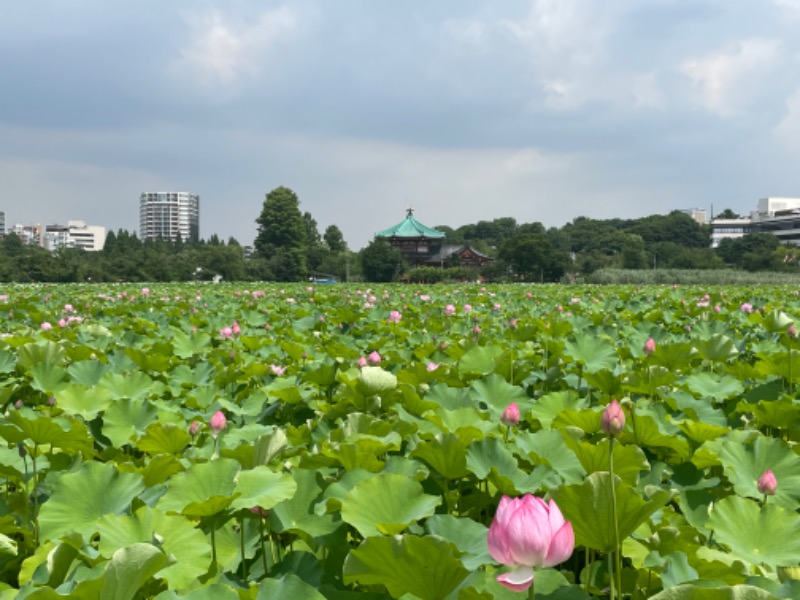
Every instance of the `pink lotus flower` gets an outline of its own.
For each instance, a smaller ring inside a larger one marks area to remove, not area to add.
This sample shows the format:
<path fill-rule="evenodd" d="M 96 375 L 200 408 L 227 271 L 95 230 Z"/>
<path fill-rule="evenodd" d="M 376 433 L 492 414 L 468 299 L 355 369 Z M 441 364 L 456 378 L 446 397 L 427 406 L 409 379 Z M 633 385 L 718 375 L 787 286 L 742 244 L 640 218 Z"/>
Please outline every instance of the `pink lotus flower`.
<path fill-rule="evenodd" d="M 276 376 L 280 376 L 284 374 L 286 367 L 281 366 L 272 364 L 271 363 L 270 368 L 271 372 Z"/>
<path fill-rule="evenodd" d="M 368 362 L 367 363 L 367 358 L 363 356 L 362 356 L 358 359 L 357 363 L 359 368 L 363 368 L 363 367 L 367 366 Z"/>
<path fill-rule="evenodd" d="M 429 362 L 426 368 L 428 372 L 432 372 L 438 369 L 441 363 Z"/>
<path fill-rule="evenodd" d="M 741 304 L 740 309 L 742 312 L 751 313 L 753 312 L 753 308 L 752 304 L 746 302 Z"/>
<path fill-rule="evenodd" d="M 209 422 L 209 426 L 212 432 L 212 437 L 216 438 L 221 432 L 225 430 L 227 423 L 226 417 L 222 411 L 217 411 L 211 418 Z"/>
<path fill-rule="evenodd" d="M 199 431 L 200 426 L 200 422 L 195 420 L 191 422 L 189 426 L 188 431 L 192 437 L 196 436 Z"/>
<path fill-rule="evenodd" d="M 231 327 L 231 331 L 233 335 L 239 335 L 241 331 L 240 327 L 237 321 L 234 321 Z"/>
<path fill-rule="evenodd" d="M 52 324 L 48 322 L 42 322 L 40 326 L 41 330 L 46 331 L 52 329 Z"/>
<path fill-rule="evenodd" d="M 758 480 L 757 485 L 759 492 L 765 495 L 775 495 L 777 488 L 777 481 L 774 474 L 771 470 L 766 470 Z"/>
<path fill-rule="evenodd" d="M 645 343 L 643 349 L 644 353 L 649 356 L 655 352 L 656 348 L 656 343 L 653 338 L 649 338 Z"/>
<path fill-rule="evenodd" d="M 469 304 L 464 304 L 462 308 L 465 313 L 468 313 L 472 311 L 472 306 Z"/>
<path fill-rule="evenodd" d="M 220 335 L 224 338 L 229 339 L 232 337 L 233 333 L 232 328 L 227 326 L 221 329 L 220 330 Z"/>
<path fill-rule="evenodd" d="M 373 365 L 377 365 L 381 363 L 381 359 L 382 361 L 380 354 L 376 351 L 372 351 L 368 356 L 368 362 Z"/>
<path fill-rule="evenodd" d="M 511 402 L 506 408 L 503 412 L 500 418 L 503 423 L 508 426 L 515 426 L 519 423 L 520 419 L 520 411 L 518 406 L 516 402 Z"/>
<path fill-rule="evenodd" d="M 397 323 L 401 320 L 402 316 L 400 312 L 396 310 L 392 310 L 394 311 L 391 311 L 388 318 L 388 322 L 393 323 Z"/>
<path fill-rule="evenodd" d="M 603 431 L 612 436 L 617 436 L 624 430 L 626 419 L 624 411 L 618 401 L 614 399 L 607 406 L 602 415 L 601 424 Z"/>
<path fill-rule="evenodd" d="M 444 310 L 446 316 L 452 316 L 456 311 L 455 306 L 451 304 L 447 304 Z"/>
<path fill-rule="evenodd" d="M 791 338 L 797 338 L 797 332 L 796 327 L 792 323 L 787 329 L 787 335 Z"/>
<path fill-rule="evenodd" d="M 574 533 L 571 523 L 565 520 L 559 508 L 552 499 L 547 505 L 541 498 L 527 494 L 520 498 L 502 497 L 488 533 L 487 544 L 490 554 L 498 562 L 514 569 L 497 577 L 498 583 L 513 591 L 525 591 L 533 585 L 535 567 L 550 568 L 568 559 L 572 554 L 574 547 Z"/>

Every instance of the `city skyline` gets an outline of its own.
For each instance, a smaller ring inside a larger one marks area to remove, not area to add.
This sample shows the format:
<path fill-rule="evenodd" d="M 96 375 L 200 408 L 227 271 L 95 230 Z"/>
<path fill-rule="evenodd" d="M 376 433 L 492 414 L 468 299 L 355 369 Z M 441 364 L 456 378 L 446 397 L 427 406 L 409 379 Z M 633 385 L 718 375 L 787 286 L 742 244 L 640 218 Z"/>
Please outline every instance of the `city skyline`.
<path fill-rule="evenodd" d="M 0 125 L 0 183 L 10 221 L 38 222 L 44 214 L 62 222 L 76 217 L 102 223 L 111 230 L 136 228 L 136 200 L 143 189 L 194 190 L 204 198 L 204 238 L 212 233 L 251 244 L 265 194 L 282 184 L 294 190 L 322 229 L 336 223 L 352 248 L 362 247 L 375 233 L 399 220 L 409 202 L 425 224 L 456 226 L 505 216 L 559 227 L 579 216 L 633 218 L 690 207 L 747 212 L 761 196 L 800 196 L 793 170 L 800 151 L 800 42 L 794 33 L 800 20 L 800 2 L 792 0 L 700 0 L 696 2 L 555 0 L 368 5 L 350 0 L 333 5 L 316 0 L 266 3 L 244 0 L 224 5 L 183 0 L 165 6 L 152 0 L 111 8 L 99 0 L 89 0 L 76 6 L 34 0 L 7 6 L 0 27 L 1 61 L 6 82 Z"/>

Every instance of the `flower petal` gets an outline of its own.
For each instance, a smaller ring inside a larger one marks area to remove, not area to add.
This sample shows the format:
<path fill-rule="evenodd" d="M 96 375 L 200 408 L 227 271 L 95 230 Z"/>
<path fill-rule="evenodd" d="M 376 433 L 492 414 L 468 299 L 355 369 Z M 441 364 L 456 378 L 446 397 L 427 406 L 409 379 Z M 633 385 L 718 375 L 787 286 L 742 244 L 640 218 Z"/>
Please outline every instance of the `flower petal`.
<path fill-rule="evenodd" d="M 544 562 L 552 538 L 546 509 L 543 504 L 535 501 L 526 501 L 510 517 L 506 532 L 510 553 L 514 560 L 515 564 L 529 566 L 541 566 Z"/>
<path fill-rule="evenodd" d="M 546 558 L 543 566 L 550 567 L 560 564 L 569 558 L 573 554 L 575 540 L 572 526 L 570 522 L 565 522 L 563 526 L 553 535 L 548 549 Z"/>
<path fill-rule="evenodd" d="M 490 526 L 487 538 L 487 545 L 489 552 L 493 559 L 502 564 L 509 566 L 516 566 L 509 549 L 506 527 L 496 516 Z"/>
<path fill-rule="evenodd" d="M 551 532 L 554 534 L 562 527 L 565 522 L 563 515 L 554 500 L 550 499 L 548 509 L 549 523 L 551 528 Z"/>
<path fill-rule="evenodd" d="M 533 583 L 534 579 L 534 570 L 530 567 L 521 567 L 512 571 L 503 574 L 497 577 L 497 582 L 510 590 L 520 592 L 528 590 Z"/>

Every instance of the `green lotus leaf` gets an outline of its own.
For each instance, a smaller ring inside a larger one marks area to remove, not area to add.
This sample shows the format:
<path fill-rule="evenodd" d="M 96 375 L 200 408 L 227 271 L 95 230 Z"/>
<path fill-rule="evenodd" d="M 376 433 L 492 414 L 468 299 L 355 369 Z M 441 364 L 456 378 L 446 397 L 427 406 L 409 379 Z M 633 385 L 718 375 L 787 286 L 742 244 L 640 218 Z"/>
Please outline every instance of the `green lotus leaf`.
<path fill-rule="evenodd" d="M 279 503 L 270 511 L 269 518 L 271 528 L 278 532 L 291 531 L 304 533 L 312 537 L 328 535 L 341 526 L 341 522 L 334 520 L 334 515 L 316 515 L 315 506 L 323 499 L 322 495 L 325 490 L 321 483 L 323 481 L 321 475 L 316 471 L 304 469 L 296 469 L 291 473 L 297 485 L 297 490 L 292 498 Z"/>
<path fill-rule="evenodd" d="M 630 419 L 630 425 L 624 439 L 634 442 L 643 448 L 651 449 L 669 449 L 681 460 L 687 459 L 691 453 L 688 442 L 681 437 L 677 436 L 671 431 L 662 431 L 661 423 L 652 415 L 637 412 L 635 416 L 635 430 L 634 426 L 634 419 Z"/>
<path fill-rule="evenodd" d="M 696 584 L 692 585 L 686 584 L 667 589 L 651 597 L 650 600 L 774 600 L 774 596 L 770 593 L 757 587 L 746 585 L 739 585 L 731 587 L 721 588 L 706 587 Z"/>
<path fill-rule="evenodd" d="M 444 384 L 438 384 L 431 387 L 430 391 L 425 396 L 425 401 L 437 404 L 447 410 L 455 410 L 461 408 L 472 408 L 474 404 L 467 389 L 461 388 L 450 387 Z"/>
<path fill-rule="evenodd" d="M 56 366 L 62 364 L 65 353 L 64 348 L 60 345 L 51 341 L 46 342 L 28 343 L 18 349 L 17 360 L 17 364 L 27 369 L 31 369 L 37 365 L 45 365 Z"/>
<path fill-rule="evenodd" d="M 265 579 L 259 585 L 256 600 L 272 600 L 278 598 L 290 598 L 293 600 L 326 600 L 324 596 L 312 586 L 305 582 L 295 575 L 291 574 L 287 574 L 278 579 Z"/>
<path fill-rule="evenodd" d="M 757 480 L 768 469 L 772 470 L 778 483 L 776 495 L 768 501 L 790 510 L 797 510 L 800 506 L 800 473 L 797 468 L 798 460 L 797 454 L 784 442 L 780 439 L 758 436 L 753 444 L 743 444 L 731 441 L 723 441 L 719 454 L 726 475 L 732 483 L 738 495 L 760 499 L 764 496 L 757 490 Z"/>
<path fill-rule="evenodd" d="M 565 390 L 544 395 L 538 401 L 533 404 L 529 414 L 541 424 L 543 429 L 551 429 L 551 425 L 553 421 L 560 413 L 566 409 L 572 409 L 576 410 L 582 408 L 586 405 L 586 400 L 582 398 L 574 390 Z"/>
<path fill-rule="evenodd" d="M 800 553 L 800 516 L 777 506 L 768 504 L 762 508 L 755 501 L 735 496 L 729 496 L 715 503 L 707 525 L 715 531 L 717 540 L 731 549 L 733 555 L 752 564 L 765 564 L 771 566 L 793 566 L 797 564 Z"/>
<path fill-rule="evenodd" d="M 743 414 L 752 412 L 760 426 L 775 427 L 773 428 L 788 430 L 795 428 L 800 420 L 800 411 L 791 396 L 783 398 L 774 400 L 761 400 L 756 404 L 745 402 L 740 402 L 737 406 L 736 411 Z"/>
<path fill-rule="evenodd" d="M 66 374 L 65 370 L 58 366 L 44 363 L 34 365 L 30 370 L 31 380 L 31 387 L 44 393 L 51 395 L 56 393 L 66 385 Z"/>
<path fill-rule="evenodd" d="M 106 411 L 103 418 L 102 432 L 117 448 L 130 443 L 135 436 L 143 434 L 148 426 L 157 419 L 157 410 L 152 404 L 141 399 L 137 400 L 126 398 L 113 402 Z"/>
<path fill-rule="evenodd" d="M 524 418 L 530 403 L 522 387 L 512 385 L 499 375 L 493 373 L 472 383 L 470 396 L 474 403 L 481 403 L 493 409 L 496 414 L 496 418 L 513 402 L 517 403 Z"/>
<path fill-rule="evenodd" d="M 480 480 L 486 479 L 493 468 L 498 473 L 512 479 L 518 475 L 525 476 L 519 469 L 517 461 L 503 442 L 495 438 L 487 438 L 472 443 L 466 451 L 467 468 Z"/>
<path fill-rule="evenodd" d="M 210 346 L 211 338 L 207 333 L 197 332 L 191 334 L 187 334 L 182 331 L 177 330 L 173 330 L 171 341 L 174 353 L 178 357 L 184 359 L 190 358 L 197 355 Z"/>
<path fill-rule="evenodd" d="M 466 457 L 467 444 L 452 432 L 445 435 L 439 435 L 433 440 L 420 443 L 411 454 L 412 457 L 422 459 L 441 475 L 448 479 L 456 479 L 466 476 L 469 472 L 467 468 Z"/>
<path fill-rule="evenodd" d="M 234 499 L 235 489 L 235 479 L 240 467 L 236 461 L 224 458 L 206 463 L 197 463 L 187 470 L 174 476 L 168 483 L 167 491 L 158 502 L 157 508 L 162 511 L 179 513 L 193 517 L 213 516 L 228 508 Z"/>
<path fill-rule="evenodd" d="M 488 346 L 475 346 L 470 349 L 462 356 L 458 362 L 458 369 L 461 374 L 465 376 L 486 375 L 494 371 L 498 360 L 502 355 L 504 351 L 502 347 L 494 345 Z"/>
<path fill-rule="evenodd" d="M 612 551 L 615 546 L 615 537 L 611 499 L 611 477 L 608 472 L 597 472 L 589 475 L 584 483 L 577 485 L 563 486 L 557 489 L 553 496 L 566 519 L 572 522 L 576 538 L 576 544 L 604 552 Z M 614 486 L 617 500 L 619 539 L 623 540 L 630 535 L 656 511 L 670 501 L 671 494 L 660 489 L 653 491 L 649 499 L 642 498 L 629 484 L 618 480 Z"/>
<path fill-rule="evenodd" d="M 393 374 L 377 366 L 365 366 L 360 371 L 359 379 L 357 388 L 359 392 L 365 395 L 376 395 L 397 388 L 397 377 Z"/>
<path fill-rule="evenodd" d="M 120 514 L 129 512 L 132 500 L 145 489 L 141 475 L 130 473 L 120 473 L 110 463 L 90 462 L 82 465 L 79 470 L 63 475 L 54 482 L 52 496 L 42 506 L 39 516 L 40 535 L 42 540 L 55 539 L 68 532 L 77 532 L 87 539 L 95 532 L 100 518 L 108 514 Z"/>
<path fill-rule="evenodd" d="M 686 384 L 690 391 L 700 397 L 707 398 L 712 398 L 720 402 L 732 397 L 738 396 L 743 392 L 744 388 L 739 380 L 729 375 L 720 375 L 709 373 L 697 373 L 686 378 Z"/>
<path fill-rule="evenodd" d="M 26 411 L 13 411 L 8 416 L 5 423 L 0 423 L 0 435 L 12 443 L 25 442 L 29 441 L 38 445 L 48 445 L 57 448 L 91 454 L 92 439 L 86 426 L 79 420 L 65 417 L 53 418 Z"/>
<path fill-rule="evenodd" d="M 11 373 L 15 370 L 17 362 L 16 356 L 13 353 L 3 350 L 0 353 L 0 373 L 5 374 Z"/>
<path fill-rule="evenodd" d="M 100 537 L 98 549 L 102 555 L 109 556 L 121 549 L 139 542 L 152 542 L 154 538 L 160 540 L 160 544 L 166 554 L 173 557 L 174 562 L 159 572 L 159 577 L 165 580 L 172 589 L 181 590 L 186 589 L 199 577 L 207 572 L 211 559 L 211 547 L 205 534 L 195 527 L 193 523 L 181 516 L 167 515 L 161 511 L 142 506 L 132 515 L 106 515 L 99 520 L 97 530 Z"/>
<path fill-rule="evenodd" d="M 615 443 L 613 446 L 614 474 L 630 485 L 637 485 L 640 472 L 650 469 L 650 465 L 644 453 L 638 446 Z M 601 443 L 590 443 L 576 440 L 568 436 L 563 436 L 562 439 L 566 446 L 572 450 L 584 469 L 586 473 L 609 471 L 609 444 L 605 440 Z"/>
<path fill-rule="evenodd" d="M 775 333 L 784 334 L 793 323 L 793 319 L 781 311 L 773 310 L 766 315 L 763 320 L 763 326 L 770 332 Z"/>
<path fill-rule="evenodd" d="M 612 370 L 617 363 L 618 359 L 614 346 L 609 342 L 607 338 L 599 337 L 594 334 L 579 334 L 574 341 L 567 341 L 564 350 L 565 354 L 571 357 L 575 361 L 582 364 L 584 369 L 591 374 L 602 370 Z"/>
<path fill-rule="evenodd" d="M 383 534 L 393 535 L 399 533 L 415 522 L 431 516 L 442 501 L 441 497 L 424 494 L 422 486 L 419 482 L 405 476 L 396 474 L 380 474 L 371 478 L 358 482 L 342 500 L 341 516 L 344 521 L 352 525 L 365 537 Z"/>
<path fill-rule="evenodd" d="M 458 518 L 451 515 L 442 515 L 438 514 L 432 516 L 426 521 L 425 528 L 429 534 L 440 537 L 454 545 L 462 553 L 459 558 L 466 569 L 473 571 L 486 564 L 493 562 L 488 550 L 487 541 L 488 527 L 467 518 Z"/>
<path fill-rule="evenodd" d="M 723 362 L 737 355 L 738 352 L 732 339 L 723 334 L 715 334 L 706 339 L 694 340 L 694 347 L 701 358 L 715 362 Z"/>
<path fill-rule="evenodd" d="M 125 347 L 125 353 L 142 371 L 159 372 L 168 371 L 171 363 L 170 353 L 172 349 L 166 345 L 158 345 L 158 344 L 146 350 L 142 350 L 130 347 Z"/>
<path fill-rule="evenodd" d="M 125 374 L 114 372 L 107 373 L 101 377 L 99 384 L 110 392 L 115 399 L 126 399 L 135 400 L 147 397 L 152 393 L 155 394 L 157 389 L 152 379 L 144 373 L 135 370 L 134 372 Z"/>
<path fill-rule="evenodd" d="M 536 464 L 549 466 L 558 474 L 563 483 L 569 484 L 582 482 L 587 472 L 576 454 L 565 440 L 571 438 L 562 435 L 561 431 L 541 430 L 534 433 L 526 432 L 519 432 L 514 439 L 515 444 L 529 457 L 533 459 Z"/>
<path fill-rule="evenodd" d="M 145 435 L 140 438 L 136 444 L 139 450 L 151 455 L 164 454 L 171 454 L 176 455 L 182 452 L 191 441 L 191 436 L 185 428 L 177 426 L 173 424 L 156 422 L 158 423 L 151 423 L 147 428 Z"/>
<path fill-rule="evenodd" d="M 75 415 L 79 415 L 87 421 L 94 419 L 98 414 L 102 412 L 109 406 L 112 401 L 111 395 L 106 389 L 99 387 L 88 387 L 85 385 L 73 383 L 69 383 L 62 389 L 55 394 L 58 405 L 66 414 Z"/>
<path fill-rule="evenodd" d="M 283 473 L 277 473 L 265 466 L 260 466 L 250 470 L 240 471 L 236 483 L 235 491 L 240 495 L 233 502 L 231 506 L 235 509 L 242 508 L 248 509 L 252 507 L 258 506 L 264 509 L 270 509 L 280 502 L 292 498 L 297 489 L 297 485 L 291 475 Z"/>
<path fill-rule="evenodd" d="M 16 541 L 4 534 L 0 534 L 0 556 L 16 556 L 18 547 Z"/>
<path fill-rule="evenodd" d="M 104 374 L 109 371 L 109 366 L 106 364 L 97 360 L 74 361 L 67 369 L 69 375 L 72 382 L 84 386 L 91 387 L 96 386 Z"/>
<path fill-rule="evenodd" d="M 170 562 L 168 556 L 161 550 L 152 544 L 144 543 L 138 543 L 116 551 L 107 566 L 100 595 L 101 598 L 111 600 L 130 600 L 136 596 L 137 592 L 149 579 Z"/>
<path fill-rule="evenodd" d="M 383 585 L 392 597 L 399 598 L 405 594 L 412 594 L 421 600 L 443 600 L 459 586 L 469 573 L 454 554 L 454 546 L 438 537 L 421 537 L 407 535 L 401 536 L 368 538 L 356 549 L 350 552 L 344 564 L 344 581 L 347 585 L 357 582 L 363 585 Z"/>

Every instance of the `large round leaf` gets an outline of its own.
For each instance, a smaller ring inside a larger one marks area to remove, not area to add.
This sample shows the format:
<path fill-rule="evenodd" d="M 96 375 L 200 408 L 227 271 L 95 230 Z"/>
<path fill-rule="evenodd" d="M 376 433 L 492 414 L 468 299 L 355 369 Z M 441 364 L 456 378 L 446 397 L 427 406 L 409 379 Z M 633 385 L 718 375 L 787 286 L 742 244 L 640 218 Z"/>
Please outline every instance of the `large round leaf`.
<path fill-rule="evenodd" d="M 768 504 L 762 508 L 755 501 L 735 496 L 728 496 L 715 504 L 707 525 L 715 531 L 717 540 L 730 548 L 734 555 L 750 563 L 774 566 L 792 566 L 797 564 L 800 556 L 800 517 L 794 512 L 787 511 L 777 506 Z"/>
<path fill-rule="evenodd" d="M 109 600 L 130 600 L 136 596 L 137 591 L 156 573 L 169 563 L 169 559 L 165 553 L 154 545 L 145 543 L 137 543 L 115 552 L 107 566 L 100 595 L 100 597 Z"/>
<path fill-rule="evenodd" d="M 297 485 L 291 475 L 287 474 L 277 473 L 265 466 L 260 466 L 251 470 L 241 471 L 238 476 L 235 489 L 239 496 L 232 503 L 232 508 L 249 508 L 258 506 L 264 509 L 270 509 L 280 502 L 291 498 L 297 490 Z"/>
<path fill-rule="evenodd" d="M 225 510 L 230 505 L 234 498 L 235 478 L 239 470 L 239 464 L 233 459 L 220 459 L 211 462 L 195 464 L 187 471 L 177 474 L 169 481 L 167 490 L 158 503 L 158 508 L 163 511 L 181 513 L 188 516 L 198 517 L 211 516 Z"/>
<path fill-rule="evenodd" d="M 603 552 L 613 551 L 615 544 L 615 537 L 611 497 L 611 475 L 607 472 L 597 472 L 591 474 L 582 485 L 561 486 L 553 495 L 565 518 L 572 522 L 576 539 L 576 543 Z M 644 499 L 630 485 L 618 480 L 614 487 L 617 503 L 618 527 L 620 541 L 629 536 L 657 510 L 666 504 L 671 498 L 671 494 L 662 490 L 655 490 L 649 500 Z"/>
<path fill-rule="evenodd" d="M 54 483 L 52 497 L 42 506 L 39 516 L 40 535 L 42 540 L 54 539 L 65 533 L 73 531 L 82 534 L 86 539 L 97 530 L 98 520 L 103 516 L 109 514 L 119 514 L 129 511 L 132 500 L 144 490 L 142 476 L 134 473 L 119 473 L 111 464 L 96 462 L 83 464 L 77 472 L 64 474 Z"/>
<path fill-rule="evenodd" d="M 325 596 L 320 593 L 313 587 L 296 576 L 292 574 L 288 574 L 278 579 L 265 579 L 259 585 L 256 600 L 271 600 L 279 598 L 290 598 L 294 600 L 325 600 Z"/>
<path fill-rule="evenodd" d="M 740 585 L 723 588 L 711 588 L 688 584 L 674 587 L 663 591 L 650 598 L 650 600 L 774 600 L 775 596 L 768 592 L 757 587 L 746 585 Z"/>
<path fill-rule="evenodd" d="M 396 534 L 407 528 L 410 524 L 432 515 L 442 500 L 439 496 L 424 495 L 421 483 L 406 476 L 397 474 L 382 474 L 357 483 L 342 501 L 341 515 L 343 520 L 352 525 L 365 537 L 383 534 Z"/>
<path fill-rule="evenodd" d="M 395 599 L 405 594 L 412 594 L 422 600 L 443 600 L 470 574 L 453 554 L 454 547 L 438 537 L 420 537 L 407 535 L 403 536 L 369 538 L 349 554 L 344 565 L 344 580 L 346 584 L 358 582 L 364 585 L 383 585 Z"/>

